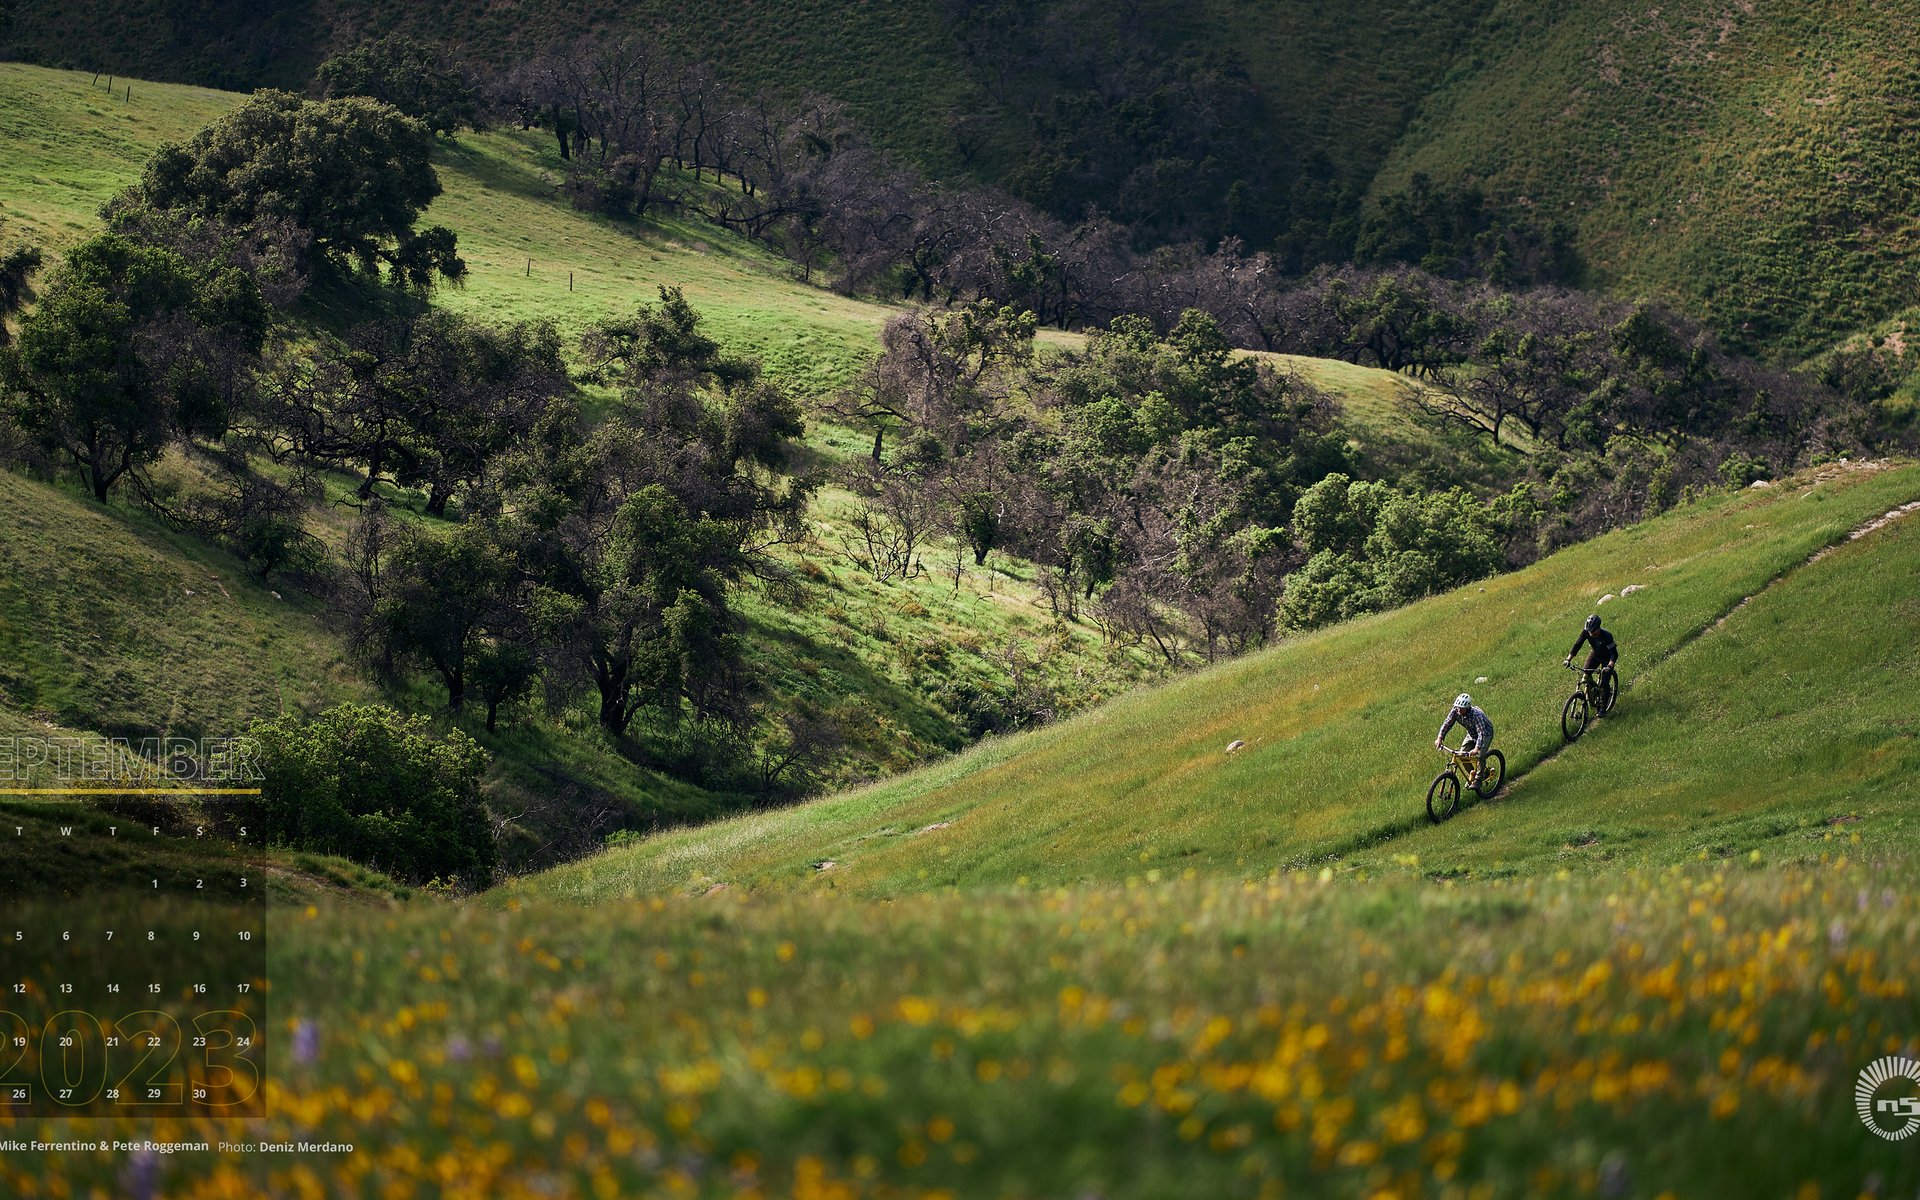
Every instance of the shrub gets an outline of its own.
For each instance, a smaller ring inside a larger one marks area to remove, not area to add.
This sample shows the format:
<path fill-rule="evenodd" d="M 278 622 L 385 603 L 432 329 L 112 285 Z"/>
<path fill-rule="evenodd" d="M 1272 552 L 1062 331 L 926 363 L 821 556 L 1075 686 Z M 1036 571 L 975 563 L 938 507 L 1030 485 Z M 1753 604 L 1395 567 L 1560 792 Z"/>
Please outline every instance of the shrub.
<path fill-rule="evenodd" d="M 1492 574 L 1505 562 L 1494 512 L 1458 487 L 1442 494 L 1402 491 L 1384 483 L 1355 482 L 1337 473 L 1306 490 L 1295 508 L 1291 531 L 1308 561 L 1288 578 L 1280 606 L 1283 623 L 1292 630 L 1310 629 L 1365 613 L 1391 608 Z"/>
<path fill-rule="evenodd" d="M 287 716 L 253 725 L 250 732 L 259 749 L 264 829 L 270 842 L 302 850 L 341 855 L 416 883 L 450 875 L 475 888 L 489 883 L 497 853 L 477 790 L 488 756 L 473 740 L 457 730 L 436 739 L 423 718 L 405 716 L 385 706 L 348 704 L 335 707 L 306 722 Z"/>
<path fill-rule="evenodd" d="M 1771 466 L 1762 458 L 1736 453 L 1728 456 L 1718 467 L 1718 475 L 1729 487 L 1742 488 L 1750 486 L 1755 482 L 1772 479 Z"/>

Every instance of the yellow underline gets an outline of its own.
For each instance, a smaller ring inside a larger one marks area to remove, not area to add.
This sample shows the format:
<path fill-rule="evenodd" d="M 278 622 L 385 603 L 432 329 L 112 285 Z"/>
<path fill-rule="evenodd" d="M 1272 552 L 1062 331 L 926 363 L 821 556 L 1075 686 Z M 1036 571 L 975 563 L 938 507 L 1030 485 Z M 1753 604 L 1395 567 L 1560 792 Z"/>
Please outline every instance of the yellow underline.
<path fill-rule="evenodd" d="M 46 788 L 30 789 L 0 789 L 0 796 L 75 796 L 96 795 L 100 796 L 167 795 L 184 796 L 259 795 L 263 792 L 260 788 L 242 789 L 146 788 Z"/>

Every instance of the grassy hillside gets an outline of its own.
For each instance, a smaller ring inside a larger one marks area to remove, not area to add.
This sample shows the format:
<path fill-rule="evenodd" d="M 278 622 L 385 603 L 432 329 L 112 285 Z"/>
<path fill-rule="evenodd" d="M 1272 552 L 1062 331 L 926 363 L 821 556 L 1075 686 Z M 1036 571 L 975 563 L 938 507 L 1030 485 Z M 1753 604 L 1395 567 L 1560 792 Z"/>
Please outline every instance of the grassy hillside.
<path fill-rule="evenodd" d="M 507 893 L 586 900 L 704 890 L 720 883 L 891 895 L 953 885 L 1053 884 L 1199 871 L 1253 871 L 1350 855 L 1377 843 L 1482 869 L 1552 853 L 1593 829 L 1625 837 L 1637 859 L 1672 863 L 1705 847 L 1747 849 L 1758 828 L 1795 828 L 1869 802 L 1883 807 L 1912 787 L 1911 749 L 1896 723 L 1911 669 L 1889 668 L 1912 635 L 1912 608 L 1866 600 L 1915 563 L 1906 526 L 1879 532 L 1809 568 L 1800 564 L 1850 530 L 1920 495 L 1920 466 L 1880 470 L 1853 468 L 1712 500 L 1562 552 L 1525 570 L 1376 617 L 1356 621 L 1117 702 L 1051 729 L 990 744 L 928 770 L 825 801 L 665 837 L 511 885 Z M 1450 698 L 1468 689 L 1495 720 L 1512 776 L 1506 799 L 1438 831 L 1424 832 L 1423 793 L 1439 762 L 1429 743 Z M 1799 620 L 1767 640 L 1787 647 L 1778 671 L 1827 653 L 1832 613 L 1813 589 L 1859 562 L 1875 562 L 1845 614 L 1851 650 L 1787 693 L 1771 682 L 1744 694 L 1711 664 L 1757 622 Z M 1625 647 L 1622 711 L 1565 755 L 1556 718 L 1572 677 L 1558 665 L 1583 616 L 1614 594 L 1601 610 Z M 1741 789 L 1732 762 L 1759 760 L 1793 787 Z M 1751 722 L 1780 713 L 1794 721 L 1757 751 Z M 1591 812 L 1598 798 L 1645 787 L 1647 800 Z M 1655 820 L 1646 810 L 1674 792 L 1688 796 L 1683 812 Z M 1715 623 L 1755 593 L 1762 596 L 1723 627 Z M 1508 809 L 1527 813 L 1525 828 L 1506 829 Z M 1874 666 L 1842 675 L 1855 654 Z"/>
<path fill-rule="evenodd" d="M 260 583 L 235 559 L 132 513 L 104 509 L 42 484 L 0 471 L 0 643 L 0 708 L 62 726 L 122 736 L 226 737 L 240 733 L 248 722 L 295 707 L 364 697 L 367 693 L 325 624 L 323 603 L 291 589 L 280 593 Z"/>
<path fill-rule="evenodd" d="M 1195 6 L 1153 1 L 1110 14 L 1059 0 L 1021 19 L 1079 53 L 1119 60 L 1141 45 L 1209 55 L 1246 79 L 1259 99 L 1262 135 L 1287 162 L 1325 161 L 1332 184 L 1382 194 L 1403 188 L 1413 173 L 1480 182 L 1497 201 L 1573 227 L 1598 282 L 1625 292 L 1663 295 L 1711 319 L 1747 347 L 1805 357 L 1910 305 L 1914 291 L 1916 170 L 1908 133 L 1920 95 L 1908 32 L 1919 14 L 1906 2 L 1864 7 L 1835 0 L 1789 6 L 1691 0 L 1633 12 L 1596 1 L 1546 7 L 1508 0 L 1442 5 L 1380 0 L 1334 9 L 1297 0 L 1259 6 L 1226 0 Z M 709 59 L 745 93 L 763 87 L 818 89 L 844 99 L 879 142 L 939 173 L 999 178 L 1017 171 L 1034 136 L 1026 111 L 1037 97 L 1080 94 L 1091 85 L 1068 64 L 1022 60 L 1016 47 L 991 52 L 993 18 L 976 30 L 954 23 L 967 9 L 924 1 L 849 9 L 808 0 L 752 5 L 471 4 L 468 0 L 416 0 L 397 9 L 356 0 L 292 0 L 187 22 L 162 0 L 110 5 L 31 5 L 14 33 L 13 50 L 45 62 L 236 86 L 301 84 L 328 49 L 395 28 L 455 39 L 495 62 L 554 37 L 604 27 L 656 28 L 668 46 Z"/>
<path fill-rule="evenodd" d="M 954 19 L 968 8 L 926 0 L 849 7 L 820 0 L 760 0 L 751 4 L 579 1 L 552 3 L 421 0 L 397 7 L 360 0 L 276 0 L 260 5 L 202 6 L 203 19 L 183 18 L 167 0 L 81 1 L 22 12 L 7 47 L 15 55 L 52 66 L 103 67 L 152 78 L 247 90 L 259 86 L 303 87 L 323 57 L 367 37 L 398 31 L 459 45 L 480 62 L 501 63 L 554 42 L 602 29 L 642 32 L 677 54 L 709 62 L 743 96 L 765 89 L 824 92 L 847 104 L 877 143 L 936 172 L 968 171 L 988 177 L 1018 162 L 1028 131 L 1018 100 L 1029 90 L 1085 82 L 1055 76 L 1061 64 L 1035 62 L 1009 78 L 965 50 Z M 1254 12 L 1232 0 L 1193 5 L 1153 0 L 1116 12 L 1059 3 L 1041 17 L 1075 28 L 1077 43 L 1102 43 L 1109 58 L 1149 45 L 1209 50 L 1243 71 L 1265 101 L 1276 139 L 1295 154 L 1327 153 L 1349 182 L 1364 184 L 1421 98 L 1437 82 L 1492 0 L 1447 4 L 1370 0 L 1336 9 L 1300 0 L 1283 0 Z M 988 25 L 1009 23 L 988 9 Z"/>
<path fill-rule="evenodd" d="M 499 319 L 548 320 L 575 336 L 593 321 L 657 298 L 659 285 L 681 286 L 731 349 L 759 354 L 779 377 L 809 396 L 837 387 L 872 348 L 890 309 L 843 298 L 793 280 L 788 265 L 753 243 L 713 228 L 668 221 L 636 227 L 574 212 L 554 194 L 559 158 L 534 136 L 503 132 L 443 143 L 437 164 L 444 192 L 424 218 L 453 228 L 471 272 L 463 287 L 445 289 L 438 300 L 449 307 Z M 134 80 L 132 100 L 109 94 L 88 74 L 0 63 L 0 136 L 6 137 L 10 184 L 0 195 L 0 217 L 10 242 L 38 244 L 55 253 L 98 230 L 100 205 L 137 179 L 148 158 L 166 141 L 182 141 L 245 99 L 239 94 Z"/>
<path fill-rule="evenodd" d="M 1912 60 L 1912 5 L 1831 3 L 1760 5 L 1684 0 L 1643 10 L 1596 3 L 1547 7 L 1523 3 L 1500 3 L 1481 29 L 1474 52 L 1432 96 L 1374 184 L 1377 191 L 1402 186 L 1412 172 L 1479 179 L 1496 195 L 1525 203 L 1546 218 L 1569 221 L 1602 282 L 1624 290 L 1669 295 L 1719 323 L 1747 346 L 1808 354 L 1909 305 L 1919 278 L 1915 197 L 1920 181 L 1909 134 L 1920 103 L 1920 71 Z"/>
<path fill-rule="evenodd" d="M 1880 849 L 1913 845 L 1920 835 L 1912 807 L 1920 782 L 1920 738 L 1903 698 L 1914 695 L 1920 664 L 1907 652 L 1920 628 L 1912 584 L 1920 558 L 1920 522 L 1910 515 L 1786 574 L 1670 656 L 1629 672 L 1628 700 L 1593 735 L 1531 771 L 1509 802 L 1483 806 L 1438 829 L 1423 829 L 1356 860 L 1367 866 L 1396 854 L 1414 855 L 1423 871 L 1451 874 L 1535 873 L 1588 861 L 1643 869 L 1682 858 L 1791 860 L 1865 840 Z"/>

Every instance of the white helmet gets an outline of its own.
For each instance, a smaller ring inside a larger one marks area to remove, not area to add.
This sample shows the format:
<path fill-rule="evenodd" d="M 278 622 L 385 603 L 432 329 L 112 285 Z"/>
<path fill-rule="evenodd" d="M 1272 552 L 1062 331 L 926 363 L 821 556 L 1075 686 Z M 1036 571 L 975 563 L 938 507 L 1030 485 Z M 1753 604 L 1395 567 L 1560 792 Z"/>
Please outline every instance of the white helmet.
<path fill-rule="evenodd" d="M 1461 693 L 1456 698 L 1453 705 L 1454 709 L 1467 709 L 1472 707 L 1472 699 L 1469 693 Z"/>

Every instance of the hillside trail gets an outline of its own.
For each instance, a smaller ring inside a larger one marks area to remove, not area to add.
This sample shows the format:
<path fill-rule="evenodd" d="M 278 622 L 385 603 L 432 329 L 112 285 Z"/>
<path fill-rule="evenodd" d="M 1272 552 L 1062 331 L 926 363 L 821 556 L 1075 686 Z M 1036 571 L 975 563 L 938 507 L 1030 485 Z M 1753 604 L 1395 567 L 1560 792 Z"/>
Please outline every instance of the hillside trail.
<path fill-rule="evenodd" d="M 1623 697 L 1657 668 L 1704 637 L 1722 628 L 1737 612 L 1844 545 L 1857 541 L 1909 515 L 1920 511 L 1920 498 L 1897 506 L 1833 539 L 1803 560 L 1780 571 L 1754 592 L 1745 596 L 1683 637 L 1645 664 L 1633 678 L 1622 683 L 1620 693 Z M 1800 498 L 1811 494 L 1813 487 L 1848 473 L 1887 470 L 1894 464 L 1880 460 L 1854 464 L 1842 463 L 1816 474 Z M 1513 786 L 1569 748 L 1572 743 L 1562 742 L 1528 766 L 1511 774 L 1499 795 L 1503 798 Z"/>
<path fill-rule="evenodd" d="M 1801 562 L 1783 569 L 1757 590 L 1705 621 L 1648 662 L 1620 688 L 1622 696 L 1645 680 L 1653 670 L 1721 627 L 1738 611 L 1845 544 L 1856 541 L 1920 510 L 1920 500 L 1915 498 L 1836 536 Z M 1431 826 L 1424 814 L 1418 813 L 1367 829 L 1327 851 L 1312 856 L 1311 862 L 1334 861 L 1361 850 L 1371 849 Z M 1886 470 L 1898 464 L 1885 460 L 1850 462 L 1843 461 L 1817 472 L 1803 487 L 1801 498 L 1811 495 L 1816 486 L 1848 474 Z M 1571 745 L 1562 741 L 1529 765 L 1511 771 L 1497 794 L 1486 803 L 1510 799 L 1513 789 L 1539 768 L 1557 757 Z"/>

